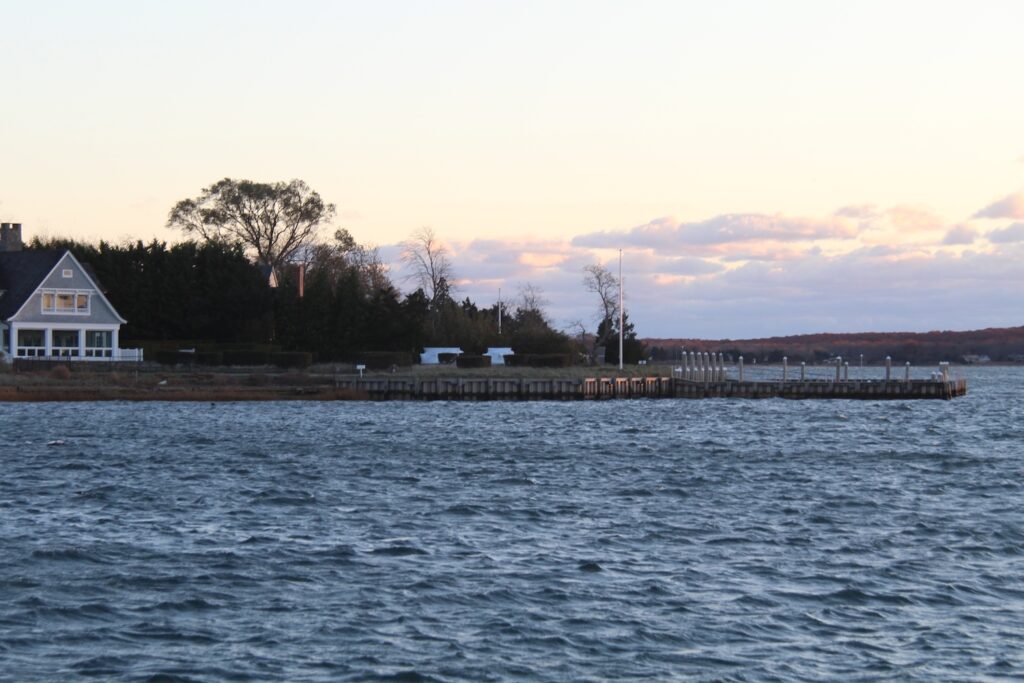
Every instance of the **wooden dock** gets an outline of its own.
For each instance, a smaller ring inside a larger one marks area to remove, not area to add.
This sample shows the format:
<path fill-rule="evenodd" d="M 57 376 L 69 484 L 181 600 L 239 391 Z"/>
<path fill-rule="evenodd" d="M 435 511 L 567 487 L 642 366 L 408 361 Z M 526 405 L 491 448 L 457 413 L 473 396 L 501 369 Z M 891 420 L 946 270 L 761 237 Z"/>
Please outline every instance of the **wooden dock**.
<path fill-rule="evenodd" d="M 601 377 L 578 379 L 487 378 L 434 378 L 430 379 L 359 377 L 337 377 L 335 387 L 366 396 L 372 400 L 451 400 L 474 401 L 503 400 L 589 400 L 659 398 L 695 399 L 704 398 L 749 398 L 890 400 L 927 399 L 949 400 L 967 394 L 967 380 L 944 377 L 925 380 L 844 379 L 838 380 L 743 381 L 719 378 L 698 381 L 679 377 Z"/>

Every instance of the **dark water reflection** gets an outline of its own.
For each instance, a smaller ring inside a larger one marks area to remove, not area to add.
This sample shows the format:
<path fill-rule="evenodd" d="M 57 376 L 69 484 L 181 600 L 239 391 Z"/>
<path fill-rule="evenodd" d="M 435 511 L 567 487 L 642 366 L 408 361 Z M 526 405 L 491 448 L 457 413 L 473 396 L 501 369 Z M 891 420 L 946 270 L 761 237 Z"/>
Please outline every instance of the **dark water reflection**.
<path fill-rule="evenodd" d="M 0 679 L 263 680 L 624 680 L 685 678 L 755 680 L 1015 678 L 1024 672 L 1024 532 L 1021 370 L 972 370 L 970 396 L 954 402 L 641 401 L 609 403 L 381 404 L 0 404 Z"/>

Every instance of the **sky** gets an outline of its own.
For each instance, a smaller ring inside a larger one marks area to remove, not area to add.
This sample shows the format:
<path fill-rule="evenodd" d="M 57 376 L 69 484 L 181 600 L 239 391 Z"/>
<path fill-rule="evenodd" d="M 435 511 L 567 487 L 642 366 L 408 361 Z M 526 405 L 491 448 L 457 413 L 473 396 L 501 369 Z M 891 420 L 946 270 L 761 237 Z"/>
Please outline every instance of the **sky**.
<path fill-rule="evenodd" d="M 512 299 L 526 283 L 542 289 L 554 324 L 596 326 L 596 300 L 582 288 L 583 266 L 597 262 L 616 268 L 622 248 L 627 310 L 641 337 L 737 338 L 821 332 L 959 330 L 1024 325 L 1024 173 L 1023 2 L 910 1 L 516 2 L 259 2 L 20 2 L 0 0 L 4 58 L 0 63 L 0 220 L 23 223 L 26 238 L 63 236 L 89 240 L 182 240 L 166 223 L 170 207 L 224 177 L 271 181 L 300 178 L 338 208 L 325 236 L 341 226 L 394 262 L 393 279 L 407 288 L 395 246 L 420 227 L 430 226 L 451 252 L 459 293 L 483 304 Z"/>

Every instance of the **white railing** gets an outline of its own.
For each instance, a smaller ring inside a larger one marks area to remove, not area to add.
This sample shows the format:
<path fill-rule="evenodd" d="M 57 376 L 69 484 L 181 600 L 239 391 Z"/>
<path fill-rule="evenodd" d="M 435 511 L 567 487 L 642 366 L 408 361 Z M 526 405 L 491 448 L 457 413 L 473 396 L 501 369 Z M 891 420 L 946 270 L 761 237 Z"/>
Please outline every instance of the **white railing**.
<path fill-rule="evenodd" d="M 15 357 L 19 359 L 32 360 L 90 361 L 94 362 L 100 361 L 141 362 L 145 359 L 143 349 L 117 349 L 98 347 L 86 347 L 84 356 L 78 356 L 78 348 L 63 348 L 53 347 L 48 357 L 45 347 L 17 347 Z"/>

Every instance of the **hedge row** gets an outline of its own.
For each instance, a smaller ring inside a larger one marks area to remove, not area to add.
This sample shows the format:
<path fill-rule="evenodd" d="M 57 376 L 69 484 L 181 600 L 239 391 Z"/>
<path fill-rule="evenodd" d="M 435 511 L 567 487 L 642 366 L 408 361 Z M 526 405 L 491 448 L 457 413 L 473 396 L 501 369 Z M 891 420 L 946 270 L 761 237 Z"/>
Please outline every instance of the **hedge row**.
<path fill-rule="evenodd" d="M 506 365 L 513 367 L 556 368 L 567 367 L 571 365 L 571 356 L 568 354 L 518 354 L 504 356 L 504 360 Z"/>
<path fill-rule="evenodd" d="M 392 368 L 393 366 L 404 367 L 411 366 L 413 362 L 412 357 L 409 353 L 399 352 L 365 352 L 357 355 L 357 362 L 364 365 L 371 370 L 384 370 Z"/>
<path fill-rule="evenodd" d="M 487 368 L 491 367 L 492 361 L 491 356 L 483 355 L 461 354 L 456 359 L 456 366 L 459 368 Z"/>
<path fill-rule="evenodd" d="M 273 365 L 284 368 L 308 368 L 312 363 L 312 354 L 305 352 L 278 352 L 270 353 L 258 351 L 199 351 L 193 352 L 171 351 L 157 351 L 154 355 L 154 360 L 158 363 L 165 365 L 199 365 L 210 366 L 233 365 Z"/>

